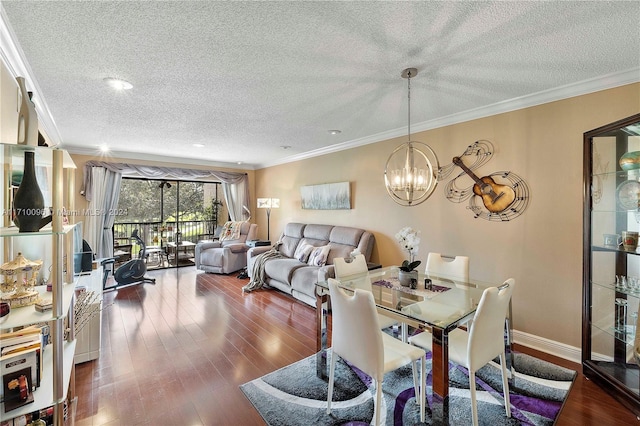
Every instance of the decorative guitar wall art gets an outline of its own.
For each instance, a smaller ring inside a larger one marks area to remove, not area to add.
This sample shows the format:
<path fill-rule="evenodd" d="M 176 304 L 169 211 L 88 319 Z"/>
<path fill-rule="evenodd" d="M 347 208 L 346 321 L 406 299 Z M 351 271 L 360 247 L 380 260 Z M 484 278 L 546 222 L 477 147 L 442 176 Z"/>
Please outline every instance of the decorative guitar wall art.
<path fill-rule="evenodd" d="M 491 221 L 509 221 L 521 215 L 529 204 L 529 188 L 524 180 L 512 172 L 508 171 L 499 171 L 479 178 L 473 171 L 488 161 L 492 157 L 494 150 L 490 141 L 480 140 L 467 147 L 462 155 L 454 157 L 451 164 L 441 167 L 438 174 L 438 180 L 445 180 L 458 165 L 463 171 L 448 182 L 445 187 L 445 196 L 452 202 L 459 203 L 469 200 L 469 208 L 474 214 L 474 218 L 481 218 Z M 458 186 L 458 179 L 464 176 L 471 177 L 474 183 L 466 187 Z M 469 163 L 469 167 L 464 163 Z"/>

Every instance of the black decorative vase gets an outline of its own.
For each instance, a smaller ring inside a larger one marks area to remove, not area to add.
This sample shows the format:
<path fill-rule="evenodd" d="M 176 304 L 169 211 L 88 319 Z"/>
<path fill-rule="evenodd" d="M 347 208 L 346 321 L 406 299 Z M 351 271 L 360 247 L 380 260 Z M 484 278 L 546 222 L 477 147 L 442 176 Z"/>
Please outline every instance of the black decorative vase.
<path fill-rule="evenodd" d="M 35 167 L 34 152 L 25 151 L 24 156 L 24 168 L 22 180 L 15 195 L 13 205 L 14 221 L 18 227 L 20 232 L 36 232 L 48 222 L 43 221 L 44 203 L 44 199 L 36 178 Z"/>

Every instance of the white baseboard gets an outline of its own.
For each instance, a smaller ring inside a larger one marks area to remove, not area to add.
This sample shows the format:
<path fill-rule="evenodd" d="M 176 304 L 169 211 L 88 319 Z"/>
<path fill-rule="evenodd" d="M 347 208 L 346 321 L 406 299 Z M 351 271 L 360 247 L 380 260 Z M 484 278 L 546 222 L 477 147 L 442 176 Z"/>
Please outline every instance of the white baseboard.
<path fill-rule="evenodd" d="M 512 338 L 513 342 L 533 349 L 553 355 L 576 363 L 581 364 L 581 348 L 576 347 L 523 332 L 516 330 L 512 330 Z"/>

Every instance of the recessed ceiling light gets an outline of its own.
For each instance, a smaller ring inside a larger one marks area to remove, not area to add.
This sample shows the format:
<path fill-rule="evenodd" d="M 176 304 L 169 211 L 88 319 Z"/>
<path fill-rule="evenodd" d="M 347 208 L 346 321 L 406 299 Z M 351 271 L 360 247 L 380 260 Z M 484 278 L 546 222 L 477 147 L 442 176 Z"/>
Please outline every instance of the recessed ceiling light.
<path fill-rule="evenodd" d="M 243 162 L 241 161 L 237 161 L 238 166 L 239 165 L 243 164 Z"/>
<path fill-rule="evenodd" d="M 330 130 L 327 132 L 331 135 L 336 135 L 341 133 L 341 130 L 337 130 L 338 129 L 334 130 Z"/>
<path fill-rule="evenodd" d="M 105 78 L 104 81 L 109 85 L 116 90 L 128 90 L 133 88 L 132 84 L 124 80 L 108 77 L 110 78 Z"/>
<path fill-rule="evenodd" d="M 291 146 L 287 145 L 283 145 L 279 147 L 283 148 L 282 149 L 286 150 L 291 149 Z"/>
<path fill-rule="evenodd" d="M 193 146 L 199 148 L 201 148 L 205 146 L 204 144 L 196 143 L 194 143 Z"/>
<path fill-rule="evenodd" d="M 105 153 L 110 151 L 109 147 L 106 145 L 102 145 L 99 147 L 101 152 Z"/>

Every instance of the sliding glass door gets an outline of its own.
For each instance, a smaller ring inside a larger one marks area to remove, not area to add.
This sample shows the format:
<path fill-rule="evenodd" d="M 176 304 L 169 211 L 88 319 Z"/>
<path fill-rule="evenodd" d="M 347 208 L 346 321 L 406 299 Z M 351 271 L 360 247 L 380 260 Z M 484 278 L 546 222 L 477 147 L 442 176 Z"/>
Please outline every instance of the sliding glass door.
<path fill-rule="evenodd" d="M 152 180 L 124 178 L 122 184 L 118 210 L 121 214 L 116 217 L 114 225 L 114 253 L 129 251 L 133 257 L 139 256 L 141 247 L 130 239 L 135 228 L 148 249 L 145 258 L 148 268 L 172 267 L 194 265 L 194 249 L 197 242 L 204 239 L 214 239 L 216 230 L 228 217 L 222 198 L 222 190 L 219 183 L 163 180 Z"/>

